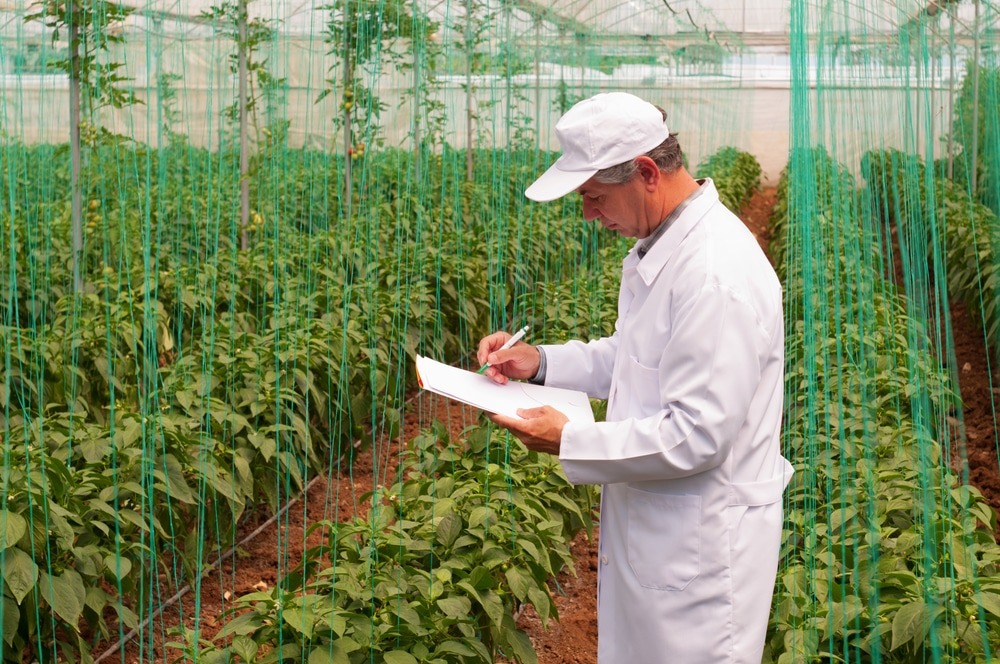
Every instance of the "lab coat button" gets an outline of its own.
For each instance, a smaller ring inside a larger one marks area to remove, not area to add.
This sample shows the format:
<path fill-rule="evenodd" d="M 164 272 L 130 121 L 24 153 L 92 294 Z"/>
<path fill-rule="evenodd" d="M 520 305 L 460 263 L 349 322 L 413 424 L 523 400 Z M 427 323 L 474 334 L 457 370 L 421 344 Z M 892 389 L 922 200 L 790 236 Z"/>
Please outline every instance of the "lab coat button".
<path fill-rule="evenodd" d="M 603 554 L 600 558 L 600 560 L 602 565 L 607 565 L 608 563 L 608 556 Z"/>

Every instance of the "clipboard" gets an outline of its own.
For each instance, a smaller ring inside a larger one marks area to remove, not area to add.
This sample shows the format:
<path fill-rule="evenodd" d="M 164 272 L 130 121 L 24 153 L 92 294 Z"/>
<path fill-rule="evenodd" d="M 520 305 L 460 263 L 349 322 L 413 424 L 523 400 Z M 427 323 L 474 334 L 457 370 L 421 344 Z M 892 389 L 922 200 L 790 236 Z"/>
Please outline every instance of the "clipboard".
<path fill-rule="evenodd" d="M 497 384 L 485 375 L 455 367 L 422 356 L 416 355 L 416 367 L 418 382 L 423 389 L 478 408 L 488 412 L 519 418 L 516 411 L 522 408 L 533 408 L 548 405 L 563 413 L 573 422 L 591 423 L 595 422 L 589 398 L 585 392 L 534 384 L 513 380 L 503 385 Z"/>

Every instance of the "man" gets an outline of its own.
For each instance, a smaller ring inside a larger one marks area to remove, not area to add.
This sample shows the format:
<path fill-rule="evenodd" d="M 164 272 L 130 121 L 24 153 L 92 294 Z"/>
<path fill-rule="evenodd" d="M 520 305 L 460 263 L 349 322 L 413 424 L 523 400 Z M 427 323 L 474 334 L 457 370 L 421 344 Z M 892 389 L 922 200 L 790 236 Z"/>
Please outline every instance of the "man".
<path fill-rule="evenodd" d="M 501 351 L 510 334 L 498 331 L 479 342 L 478 359 L 491 365 L 486 374 L 500 384 L 518 378 L 582 391 L 608 401 L 607 421 L 591 424 L 571 423 L 551 406 L 519 411 L 520 419 L 494 415 L 492 419 L 518 436 L 530 449 L 556 454 L 571 482 L 603 484 L 598 582 L 598 661 L 602 664 L 760 663 L 778 562 L 782 517 L 781 495 L 793 471 L 778 449 L 783 393 L 783 321 L 780 283 L 753 235 L 721 202 L 711 180 L 695 181 L 682 166 L 680 148 L 659 108 L 628 93 L 608 93 L 582 101 L 569 110 L 555 126 L 562 157 L 525 191 L 530 199 L 546 202 L 576 191 L 582 198 L 584 216 L 638 242 L 624 259 L 615 333 L 607 338 L 536 347 L 522 342 Z"/>

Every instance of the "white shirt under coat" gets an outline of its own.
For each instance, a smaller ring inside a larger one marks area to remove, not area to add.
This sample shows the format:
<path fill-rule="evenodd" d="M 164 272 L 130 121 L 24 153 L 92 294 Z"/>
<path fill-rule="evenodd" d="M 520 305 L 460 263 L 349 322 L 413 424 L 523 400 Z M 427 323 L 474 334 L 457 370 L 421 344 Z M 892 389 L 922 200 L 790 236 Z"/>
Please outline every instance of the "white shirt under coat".
<path fill-rule="evenodd" d="M 782 416 L 784 347 L 781 286 L 770 264 L 747 227 L 720 202 L 714 184 L 709 180 L 640 261 L 636 247 L 624 258 L 615 334 L 598 340 L 545 346 L 546 384 L 582 390 L 594 398 L 608 399 L 607 421 L 593 424 L 568 423 L 562 432 L 560 462 L 574 484 L 602 484 L 598 596 L 599 664 L 641 664 L 760 663 L 777 566 L 782 522 L 781 496 L 793 470 L 780 453 L 779 429 Z"/>

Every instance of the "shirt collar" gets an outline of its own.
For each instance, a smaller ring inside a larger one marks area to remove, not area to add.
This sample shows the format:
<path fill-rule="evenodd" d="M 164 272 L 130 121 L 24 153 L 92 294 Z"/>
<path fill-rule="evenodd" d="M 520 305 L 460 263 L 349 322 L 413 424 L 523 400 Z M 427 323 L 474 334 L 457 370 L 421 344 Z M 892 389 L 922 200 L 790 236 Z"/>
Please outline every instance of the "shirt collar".
<path fill-rule="evenodd" d="M 687 206 L 703 194 L 706 189 L 705 185 L 706 179 L 697 180 L 699 187 L 686 198 L 672 211 L 668 215 L 657 227 L 653 233 L 638 243 L 637 252 L 639 260 L 643 258 L 657 241 L 662 237 L 667 229 L 683 212 Z"/>
<path fill-rule="evenodd" d="M 720 202 L 718 193 L 711 179 L 707 177 L 700 188 L 702 193 L 688 198 L 683 213 L 671 221 L 669 232 L 665 231 L 662 237 L 655 245 L 648 248 L 645 260 L 640 260 L 636 244 L 623 261 L 623 268 L 626 273 L 634 272 L 648 286 L 668 262 L 675 251 L 686 237 L 711 208 Z"/>

